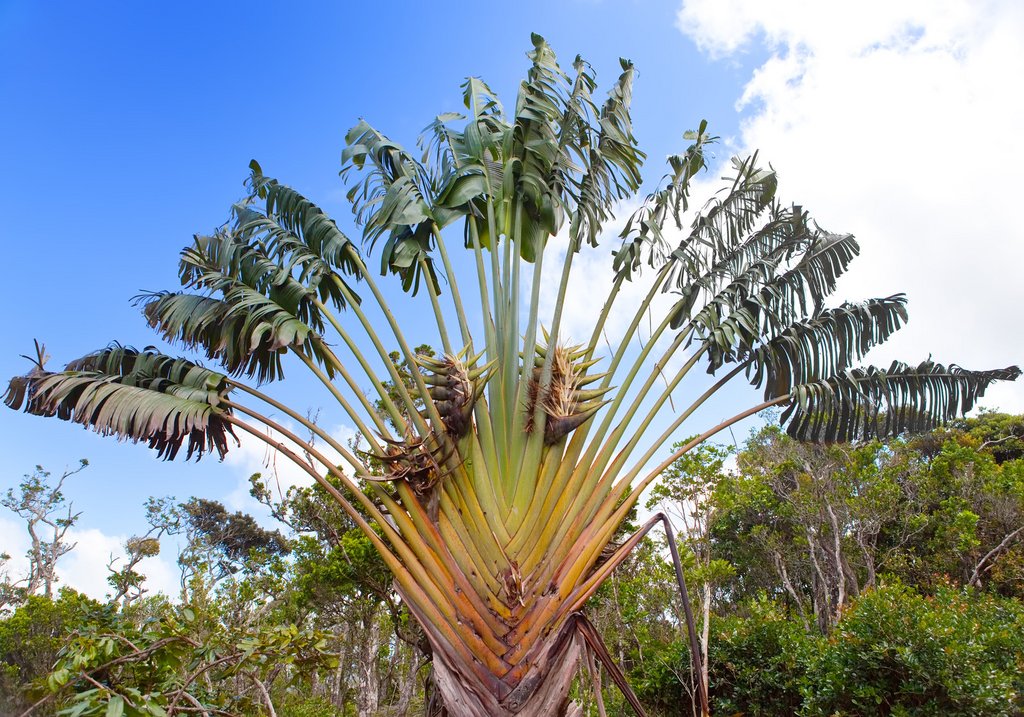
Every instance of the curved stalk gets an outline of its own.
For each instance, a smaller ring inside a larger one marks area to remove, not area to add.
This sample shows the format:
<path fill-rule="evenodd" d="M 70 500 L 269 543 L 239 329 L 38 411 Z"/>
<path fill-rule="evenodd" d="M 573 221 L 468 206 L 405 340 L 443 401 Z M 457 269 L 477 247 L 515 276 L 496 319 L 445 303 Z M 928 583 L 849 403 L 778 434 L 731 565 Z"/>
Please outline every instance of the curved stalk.
<path fill-rule="evenodd" d="M 435 238 L 452 293 L 452 299 L 456 312 L 460 328 L 463 344 L 470 347 L 470 353 L 473 353 L 473 342 L 470 327 L 465 314 L 465 310 L 458 287 L 457 277 L 452 265 L 441 233 L 436 224 L 432 224 L 432 232 Z"/>
<path fill-rule="evenodd" d="M 415 402 L 409 393 L 402 378 L 368 318 L 356 302 L 350 301 L 350 305 L 361 323 L 366 334 L 370 340 L 389 374 L 395 391 L 406 405 L 408 417 L 416 427 L 422 436 L 426 436 L 430 434 L 429 428 L 419 413 Z M 375 286 L 371 284 L 371 290 L 378 299 L 380 305 L 393 326 L 397 326 L 393 316 Z M 399 341 L 403 355 L 411 367 L 415 367 L 415 360 L 403 336 Z M 415 370 L 409 371 L 413 377 L 419 376 L 419 372 Z M 400 416 L 399 426 L 403 424 L 406 419 Z M 433 403 L 427 400 L 428 409 L 433 407 Z M 422 395 L 427 395 L 426 386 L 422 390 Z M 422 384 L 422 376 L 418 380 Z M 438 417 L 436 423 L 441 424 Z"/>
<path fill-rule="evenodd" d="M 349 418 L 356 423 L 357 430 L 366 438 L 374 452 L 379 455 L 383 455 L 383 450 L 373 434 L 338 389 L 315 363 L 302 353 L 296 352 L 306 366 L 321 382 L 338 402 Z M 369 413 L 380 434 L 386 436 L 390 435 L 385 425 L 375 413 Z"/>
<path fill-rule="evenodd" d="M 363 354 L 347 332 L 341 325 L 337 318 L 322 302 L 317 301 L 316 305 L 342 339 L 358 363 L 376 391 L 385 409 L 396 426 L 402 426 L 404 421 L 401 413 L 393 401 L 389 393 L 383 386 Z M 345 290 L 347 302 L 352 300 L 352 295 Z"/>
<path fill-rule="evenodd" d="M 395 530 L 375 505 L 354 483 L 313 447 L 308 446 L 304 449 L 350 491 L 381 528 L 405 564 L 428 593 L 435 592 L 432 597 L 438 608 L 456 622 L 468 619 L 474 626 L 474 638 L 488 644 L 488 654 L 495 654 L 502 647 L 486 626 L 487 621 L 477 610 L 472 608 L 465 586 L 456 590 L 454 579 L 444 561 L 422 541 L 423 535 L 416 530 L 410 516 L 384 494 L 381 499 L 390 504 L 389 513 L 402 530 L 402 534 Z M 254 418 L 294 443 L 301 444 L 301 440 L 293 433 L 274 421 L 242 405 L 224 402 L 234 408 Z M 355 457 L 346 450 L 342 454 L 363 478 L 371 481 L 375 478 L 369 475 Z M 364 520 L 357 523 L 364 532 L 373 529 Z M 404 541 L 401 534 L 411 537 L 418 536 L 418 540 Z M 331 485 L 321 477 L 316 480 L 324 487 Z M 447 591 L 449 598 L 444 600 L 441 587 Z M 248 427 L 249 432 L 259 436 L 258 432 Z M 437 576 L 443 578 L 440 585 L 436 580 Z M 342 495 L 335 489 L 330 494 Z M 233 423 L 248 425 L 234 419 Z M 277 445 L 284 446 L 283 442 L 277 441 Z M 317 473 L 310 468 L 307 472 Z"/>
<path fill-rule="evenodd" d="M 333 449 L 341 453 L 343 447 L 327 432 L 320 428 L 317 424 L 270 396 L 248 386 L 228 379 L 229 385 L 246 393 L 280 411 L 323 440 Z M 230 402 L 232 406 L 241 405 Z"/>

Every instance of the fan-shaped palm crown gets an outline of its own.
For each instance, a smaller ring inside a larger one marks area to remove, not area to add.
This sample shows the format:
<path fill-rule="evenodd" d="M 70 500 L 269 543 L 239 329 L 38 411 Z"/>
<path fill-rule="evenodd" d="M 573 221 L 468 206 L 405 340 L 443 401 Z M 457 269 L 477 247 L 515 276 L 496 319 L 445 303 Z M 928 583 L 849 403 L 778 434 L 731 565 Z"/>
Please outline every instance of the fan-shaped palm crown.
<path fill-rule="evenodd" d="M 562 307 L 576 254 L 596 247 L 617 202 L 638 191 L 643 153 L 635 146 L 629 110 L 635 71 L 629 61 L 600 106 L 592 67 L 578 57 L 565 73 L 542 38 L 534 36 L 530 68 L 509 114 L 484 82 L 472 77 L 463 85 L 466 115 L 441 115 L 424 132 L 422 161 L 363 121 L 348 133 L 342 169 L 367 248 L 379 254 L 381 274 L 396 274 L 406 291 L 427 295 L 437 334 L 415 337 L 444 347 L 442 358 L 416 357 L 362 252 L 320 208 L 252 163 L 247 196 L 232 208 L 230 223 L 182 250 L 179 291 L 140 296 L 144 316 L 163 338 L 192 349 L 223 368 L 222 374 L 191 361 L 113 344 L 50 373 L 42 364 L 11 382 L 5 400 L 13 408 L 76 422 L 125 439 L 147 441 L 163 458 L 227 451 L 231 438 L 245 434 L 270 443 L 329 489 L 380 551 L 433 649 L 436 680 L 450 715 L 565 715 L 575 659 L 586 646 L 574 617 L 631 546 L 601 554 L 644 489 L 679 455 L 742 417 L 777 404 L 792 436 L 829 442 L 928 429 L 971 408 L 992 380 L 1014 380 L 1018 368 L 976 372 L 934 363 L 853 369 L 870 348 L 884 341 L 907 320 L 903 295 L 829 307 L 826 301 L 859 249 L 852 236 L 825 232 L 800 207 L 783 205 L 776 197 L 776 175 L 754 156 L 734 161 L 728 185 L 685 223 L 691 179 L 705 167 L 705 149 L 712 140 L 702 122 L 685 153 L 669 158 L 669 172 L 623 226 L 610 293 L 599 303 L 592 334 L 571 346 L 562 333 Z M 376 470 L 299 412 L 241 381 L 276 381 L 289 354 L 316 376 L 359 430 L 381 469 Z M 653 466 L 654 457 L 701 404 L 740 373 L 763 391 L 763 399 Z M 646 262 L 652 282 L 617 347 L 604 356 L 598 342 L 622 288 Z M 679 413 L 656 419 L 687 373 L 700 362 L 718 379 Z M 305 442 L 266 413 L 284 414 L 340 456 L 343 468 L 314 446 L 304 446 L 324 469 L 313 468 L 292 448 Z M 661 291 L 678 298 L 638 351 L 628 347 Z M 542 327 L 539 312 L 544 262 L 561 262 L 555 308 Z M 402 374 L 386 350 L 395 344 L 413 371 Z"/>

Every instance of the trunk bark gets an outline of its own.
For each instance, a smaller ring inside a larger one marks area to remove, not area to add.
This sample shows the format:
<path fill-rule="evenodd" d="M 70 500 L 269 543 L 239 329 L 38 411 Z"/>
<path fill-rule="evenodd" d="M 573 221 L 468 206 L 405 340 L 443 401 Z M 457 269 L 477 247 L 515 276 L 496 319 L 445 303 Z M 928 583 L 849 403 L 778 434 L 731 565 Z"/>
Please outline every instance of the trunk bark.
<path fill-rule="evenodd" d="M 363 640 L 358 675 L 357 713 L 359 717 L 371 717 L 376 714 L 379 708 L 380 686 L 378 670 L 378 657 L 380 637 L 379 623 L 376 618 L 375 613 L 371 612 L 364 618 L 362 636 Z"/>
<path fill-rule="evenodd" d="M 709 662 L 708 655 L 709 651 L 710 623 L 711 583 L 706 581 L 703 585 L 703 596 L 702 615 L 703 621 L 701 639 L 701 655 L 702 657 L 700 678 L 702 682 L 705 694 L 710 694 L 709 675 Z"/>
<path fill-rule="evenodd" d="M 417 669 L 416 655 L 410 654 L 408 664 L 408 668 L 400 672 L 401 679 L 398 699 L 395 712 L 396 715 L 404 715 L 408 714 L 411 703 L 416 690 L 418 680 L 420 673 Z"/>
<path fill-rule="evenodd" d="M 449 717 L 582 717 L 582 708 L 569 700 L 569 691 L 576 673 L 583 647 L 577 633 L 573 631 L 560 639 L 554 635 L 548 647 L 512 692 L 501 700 L 481 685 L 467 677 L 468 671 L 458 669 L 451 665 L 441 650 L 435 650 L 433 659 L 434 679 Z"/>

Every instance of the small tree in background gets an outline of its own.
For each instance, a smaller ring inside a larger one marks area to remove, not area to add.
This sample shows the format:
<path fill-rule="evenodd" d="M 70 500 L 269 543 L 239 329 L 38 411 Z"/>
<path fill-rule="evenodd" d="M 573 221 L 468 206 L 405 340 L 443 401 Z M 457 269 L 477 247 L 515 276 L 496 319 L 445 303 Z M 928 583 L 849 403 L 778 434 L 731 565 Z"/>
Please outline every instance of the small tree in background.
<path fill-rule="evenodd" d="M 57 583 L 56 569 L 58 560 L 75 548 L 76 544 L 67 540 L 67 534 L 77 521 L 81 513 L 74 513 L 64 497 L 63 488 L 66 480 L 88 467 L 88 461 L 82 458 L 77 468 L 64 470 L 52 486 L 50 481 L 51 473 L 38 464 L 31 475 L 25 475 L 16 492 L 10 488 L 0 500 L 0 504 L 12 511 L 24 521 L 30 540 L 28 552 L 29 573 L 19 588 L 26 595 L 36 594 L 41 588 L 43 596 L 49 598 L 53 596 L 53 586 Z M 12 598 L 18 591 L 11 591 Z"/>

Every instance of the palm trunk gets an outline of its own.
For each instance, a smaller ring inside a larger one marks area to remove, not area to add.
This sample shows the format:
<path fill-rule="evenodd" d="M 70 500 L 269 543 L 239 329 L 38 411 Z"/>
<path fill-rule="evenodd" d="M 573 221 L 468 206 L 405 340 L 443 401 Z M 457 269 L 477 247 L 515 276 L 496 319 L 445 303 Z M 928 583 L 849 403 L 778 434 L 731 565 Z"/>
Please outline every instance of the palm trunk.
<path fill-rule="evenodd" d="M 484 685 L 473 679 L 471 670 L 458 667 L 446 655 L 442 646 L 435 646 L 433 659 L 434 679 L 449 717 L 582 717 L 582 708 L 569 700 L 569 691 L 576 673 L 583 647 L 575 631 L 563 632 L 544 643 L 539 659 L 534 660 L 522 679 L 501 699 Z"/>

